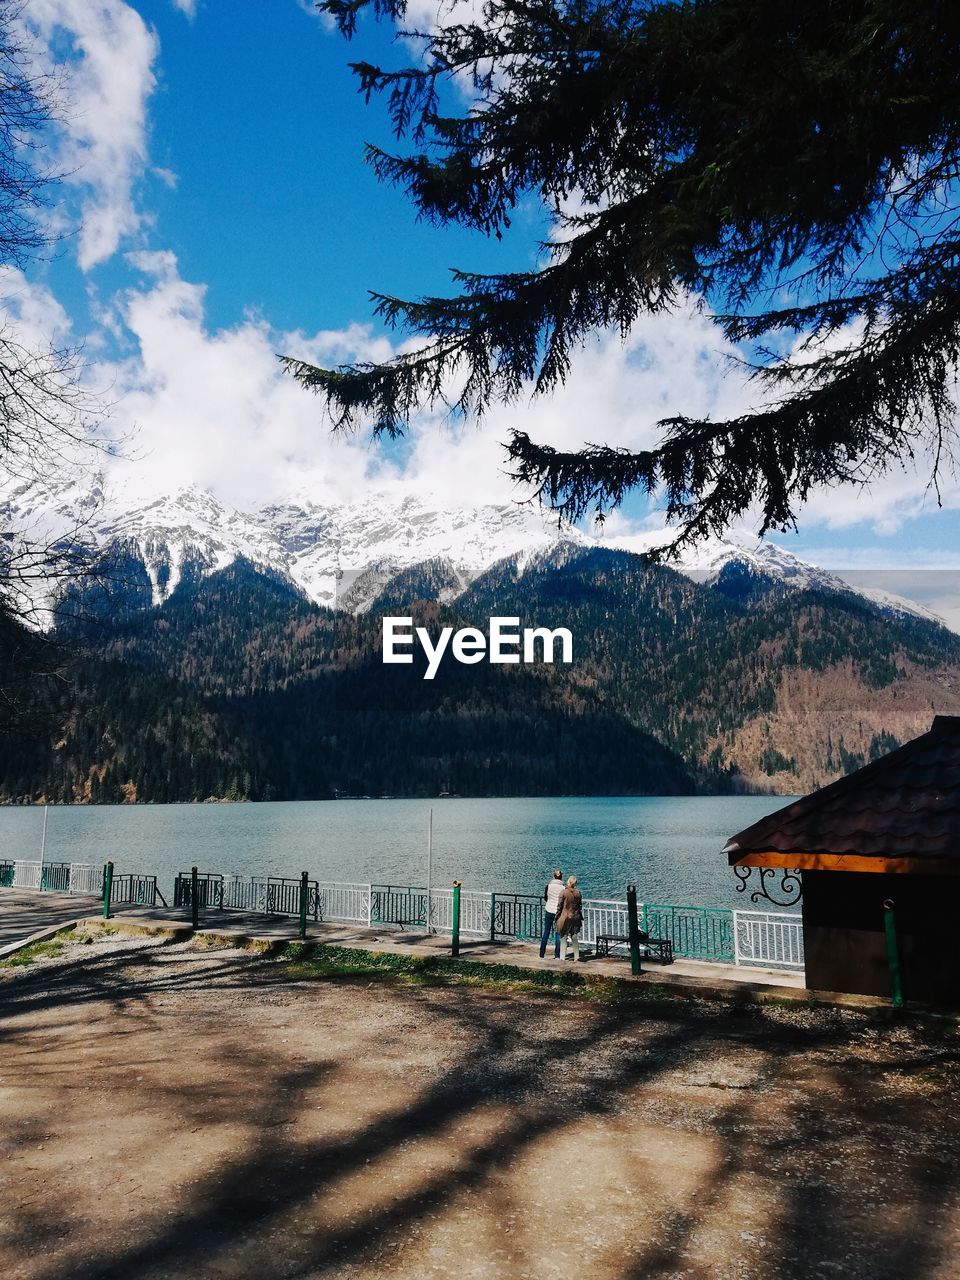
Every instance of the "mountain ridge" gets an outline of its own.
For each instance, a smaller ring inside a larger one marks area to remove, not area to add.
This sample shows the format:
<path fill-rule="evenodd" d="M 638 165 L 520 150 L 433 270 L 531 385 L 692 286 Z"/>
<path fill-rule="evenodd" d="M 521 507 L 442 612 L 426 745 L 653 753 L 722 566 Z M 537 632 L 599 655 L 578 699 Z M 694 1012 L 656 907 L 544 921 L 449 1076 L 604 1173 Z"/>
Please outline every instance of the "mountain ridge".
<path fill-rule="evenodd" d="M 558 520 L 554 513 L 521 503 L 471 505 L 415 496 L 371 493 L 358 500 L 321 504 L 307 497 L 240 512 L 196 485 L 136 504 L 94 482 L 87 490 L 73 480 L 39 489 L 34 485 L 11 490 L 0 502 L 0 518 L 9 529 L 31 525 L 68 532 L 81 523 L 93 546 L 109 557 L 142 566 L 152 607 L 168 602 L 185 576 L 208 577 L 240 559 L 287 579 L 316 604 L 359 614 L 369 609 L 396 576 L 428 564 L 445 566 L 438 576 L 438 597 L 448 604 L 498 562 L 513 558 L 520 568 L 555 547 L 603 548 L 640 554 L 658 549 L 668 537 L 662 531 L 618 537 L 598 536 Z M 888 593 L 850 586 L 834 573 L 803 561 L 775 543 L 746 534 L 702 542 L 669 565 L 692 579 L 725 590 L 736 573 L 745 591 L 772 586 L 792 590 L 817 590 L 856 594 L 894 615 L 911 615 L 945 626 L 943 620 L 923 606 Z"/>
<path fill-rule="evenodd" d="M 667 794 L 740 790 L 794 793 L 821 785 L 928 727 L 933 713 L 960 714 L 960 637 L 920 619 L 891 617 L 860 596 L 812 590 L 729 595 L 623 551 L 558 544 L 534 555 L 501 559 L 447 605 L 433 598 L 443 587 L 442 561 L 401 572 L 365 612 L 336 611 L 315 604 L 284 578 L 239 560 L 208 576 L 184 576 L 168 602 L 102 618 L 85 641 L 78 626 L 75 686 L 47 743 L 0 745 L 0 798 L 103 802 L 198 800 L 209 798 L 298 799 L 347 794 Z M 515 667 L 444 662 L 433 681 L 425 681 L 422 650 L 408 667 L 383 665 L 379 619 L 385 611 L 409 614 L 434 635 L 441 626 L 485 628 L 491 615 L 518 616 L 521 625 L 568 626 L 574 634 L 574 663 Z"/>

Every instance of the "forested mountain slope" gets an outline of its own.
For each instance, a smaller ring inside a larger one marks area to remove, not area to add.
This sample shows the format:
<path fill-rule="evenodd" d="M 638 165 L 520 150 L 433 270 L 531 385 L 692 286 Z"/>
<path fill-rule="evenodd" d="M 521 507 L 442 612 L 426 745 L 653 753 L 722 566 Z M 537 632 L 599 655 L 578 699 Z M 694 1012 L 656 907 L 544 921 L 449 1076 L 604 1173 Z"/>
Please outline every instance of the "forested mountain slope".
<path fill-rule="evenodd" d="M 482 574 L 447 607 L 434 598 L 444 570 L 435 562 L 404 570 L 383 587 L 369 612 L 353 614 L 318 607 L 282 577 L 238 559 L 210 577 L 187 576 L 164 605 L 89 624 L 69 628 L 76 656 L 58 711 L 56 731 L 0 745 L 0 795 L 9 799 L 128 801 L 434 794 L 669 793 L 739 789 L 804 790 L 823 783 L 928 727 L 934 712 L 960 713 L 960 637 L 930 622 L 886 615 L 858 595 L 815 590 L 789 592 L 755 579 L 746 591 L 699 584 L 627 553 L 562 544 L 529 557 L 509 557 Z M 486 626 L 490 615 L 516 616 L 527 626 L 568 627 L 574 636 L 574 662 L 570 665 L 463 666 L 447 658 L 433 681 L 424 681 L 421 652 L 412 666 L 384 666 L 380 654 L 382 612 L 410 612 L 422 626 Z"/>

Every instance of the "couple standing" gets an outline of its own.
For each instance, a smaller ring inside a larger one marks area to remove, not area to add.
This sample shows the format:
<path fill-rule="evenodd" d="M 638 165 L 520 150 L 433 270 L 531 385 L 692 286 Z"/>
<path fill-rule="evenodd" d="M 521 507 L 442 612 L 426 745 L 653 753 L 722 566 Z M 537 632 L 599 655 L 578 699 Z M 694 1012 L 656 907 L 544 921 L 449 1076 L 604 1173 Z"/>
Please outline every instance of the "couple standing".
<path fill-rule="evenodd" d="M 554 869 L 552 880 L 546 886 L 544 894 L 545 905 L 543 930 L 540 945 L 540 958 L 544 957 L 551 930 L 555 927 L 555 958 L 560 959 L 560 937 L 566 938 L 565 959 L 569 959 L 572 953 L 574 961 L 580 961 L 579 936 L 582 926 L 582 896 L 577 887 L 577 876 L 570 876 L 564 887 L 561 869 Z"/>

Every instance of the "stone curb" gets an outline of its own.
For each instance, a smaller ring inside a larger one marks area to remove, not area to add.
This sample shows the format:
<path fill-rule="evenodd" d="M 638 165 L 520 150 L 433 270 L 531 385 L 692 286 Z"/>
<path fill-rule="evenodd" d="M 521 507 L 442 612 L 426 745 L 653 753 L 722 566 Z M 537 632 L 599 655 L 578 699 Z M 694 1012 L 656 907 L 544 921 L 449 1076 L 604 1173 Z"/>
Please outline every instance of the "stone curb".
<path fill-rule="evenodd" d="M 85 922 L 86 918 L 82 917 L 61 923 L 36 932 L 27 937 L 0 947 L 0 959 L 16 953 L 34 944 L 48 940 L 61 933 L 73 931 L 77 926 Z"/>

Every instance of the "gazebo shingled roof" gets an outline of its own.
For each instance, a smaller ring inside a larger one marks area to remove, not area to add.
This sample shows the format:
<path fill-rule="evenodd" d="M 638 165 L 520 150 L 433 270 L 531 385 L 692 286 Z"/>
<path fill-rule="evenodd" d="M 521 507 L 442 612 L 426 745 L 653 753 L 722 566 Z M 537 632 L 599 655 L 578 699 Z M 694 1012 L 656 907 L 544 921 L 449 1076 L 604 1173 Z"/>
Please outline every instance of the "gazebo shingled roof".
<path fill-rule="evenodd" d="M 880 759 L 770 815 L 730 838 L 724 849 L 730 864 L 880 872 L 898 871 L 933 874 L 960 874 L 960 716 L 936 716 L 930 730 Z"/>

